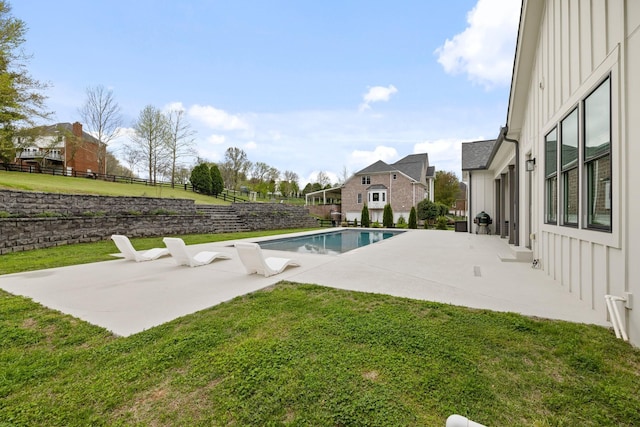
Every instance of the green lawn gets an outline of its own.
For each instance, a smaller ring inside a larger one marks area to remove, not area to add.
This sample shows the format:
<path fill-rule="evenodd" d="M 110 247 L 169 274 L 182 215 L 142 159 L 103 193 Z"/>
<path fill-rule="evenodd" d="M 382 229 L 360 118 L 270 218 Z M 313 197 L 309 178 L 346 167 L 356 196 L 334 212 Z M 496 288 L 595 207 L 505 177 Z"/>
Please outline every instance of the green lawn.
<path fill-rule="evenodd" d="M 162 186 L 149 186 L 142 184 L 116 183 L 76 177 L 56 176 L 34 173 L 0 171 L 0 189 L 8 189 L 22 191 L 36 191 L 58 193 L 87 194 L 114 196 L 135 196 L 194 199 L 196 203 L 209 204 L 229 204 L 216 198 L 184 190 L 184 188 L 173 188 Z"/>
<path fill-rule="evenodd" d="M 257 426 L 444 426 L 447 416 L 456 412 L 489 426 L 640 426 L 640 350 L 618 339 L 606 328 L 385 296 L 330 289 L 309 284 L 281 282 L 274 286 L 128 337 L 115 337 L 104 329 L 0 290 L 0 426 L 228 425 Z M 109 241 L 1 255 L 0 274 L 106 260 L 117 248 Z M 285 230 L 255 233 L 217 234 L 182 236 L 188 244 L 279 234 Z M 131 239 L 139 250 L 161 245 L 161 238 Z"/>
<path fill-rule="evenodd" d="M 167 186 L 148 186 L 143 184 L 131 183 L 110 182 L 92 179 L 50 175 L 35 173 L 14 172 L 0 171 L 0 189 L 7 189 L 19 191 L 36 191 L 56 193 L 89 194 L 112 196 L 130 196 L 193 199 L 198 204 L 229 204 L 229 202 L 213 197 L 185 190 L 181 187 L 171 188 Z M 305 201 L 303 197 L 302 199 L 288 199 L 284 201 L 288 204 L 304 205 Z M 273 200 L 260 198 L 258 202 L 273 202 Z"/>

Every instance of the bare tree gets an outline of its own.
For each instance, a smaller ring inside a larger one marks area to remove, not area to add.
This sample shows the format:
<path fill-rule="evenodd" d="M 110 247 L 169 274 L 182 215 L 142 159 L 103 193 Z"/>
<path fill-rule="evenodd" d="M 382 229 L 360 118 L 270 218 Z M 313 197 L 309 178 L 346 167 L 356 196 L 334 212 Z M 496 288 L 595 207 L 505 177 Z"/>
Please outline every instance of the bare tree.
<path fill-rule="evenodd" d="M 123 161 L 127 164 L 127 168 L 131 173 L 131 175 L 125 175 L 131 177 L 136 177 L 135 170 L 139 164 L 142 159 L 141 152 L 134 147 L 135 146 L 126 145 L 122 147 L 121 153 Z"/>
<path fill-rule="evenodd" d="M 240 175 L 246 175 L 247 171 L 251 168 L 252 163 L 248 159 L 246 154 L 243 150 L 236 147 L 229 147 L 225 153 L 225 159 L 223 167 L 220 172 L 228 173 L 231 182 L 227 182 L 227 186 L 229 186 L 236 191 Z"/>
<path fill-rule="evenodd" d="M 169 111 L 166 115 L 168 130 L 166 145 L 170 156 L 170 177 L 172 188 L 177 180 L 177 161 L 182 158 L 196 155 L 194 147 L 195 141 L 193 137 L 196 133 L 185 119 L 183 109 Z"/>
<path fill-rule="evenodd" d="M 160 110 L 153 106 L 147 105 L 140 113 L 137 121 L 133 126 L 134 134 L 131 138 L 134 148 L 147 162 L 147 168 L 149 180 L 152 184 L 156 184 L 158 175 L 162 171 L 164 167 L 163 163 L 166 159 L 166 143 L 168 130 L 166 117 Z"/>
<path fill-rule="evenodd" d="M 349 172 L 346 165 L 343 165 L 342 171 L 338 179 L 339 179 L 338 184 L 341 185 L 345 183 L 348 179 L 350 176 Z"/>
<path fill-rule="evenodd" d="M 321 188 L 325 188 L 331 185 L 330 180 L 330 179 L 327 174 L 323 171 L 319 171 L 321 172 L 318 172 L 316 180 L 320 184 Z"/>
<path fill-rule="evenodd" d="M 79 110 L 80 116 L 88 131 L 99 141 L 98 158 L 99 172 L 106 173 L 106 147 L 117 136 L 123 120 L 120 105 L 114 100 L 113 92 L 101 85 L 86 88 L 86 100 L 83 106 Z"/>

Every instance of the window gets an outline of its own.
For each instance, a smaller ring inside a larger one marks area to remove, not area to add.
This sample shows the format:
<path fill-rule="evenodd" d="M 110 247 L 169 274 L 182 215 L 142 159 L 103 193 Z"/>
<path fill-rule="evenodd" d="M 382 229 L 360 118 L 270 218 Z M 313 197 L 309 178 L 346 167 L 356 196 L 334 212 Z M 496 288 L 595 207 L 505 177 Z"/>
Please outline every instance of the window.
<path fill-rule="evenodd" d="M 607 231 L 612 231 L 611 107 L 611 78 L 607 77 L 597 88 L 587 96 L 545 136 L 545 224 L 558 224 L 558 213 L 561 219 L 560 225 Z"/>
<path fill-rule="evenodd" d="M 555 224 L 557 221 L 557 205 L 558 201 L 557 188 L 557 130 L 554 128 L 545 138 L 545 178 L 546 204 L 545 208 L 546 212 L 545 221 L 547 223 Z"/>
<path fill-rule="evenodd" d="M 362 203 L 362 195 L 363 194 L 359 193 L 357 195 L 357 203 L 360 204 Z"/>
<path fill-rule="evenodd" d="M 374 192 L 376 193 L 372 193 L 372 201 L 376 202 L 380 200 L 379 199 L 380 193 Z"/>
<path fill-rule="evenodd" d="M 586 210 L 587 214 L 587 227 L 597 228 L 610 231 L 612 214 L 611 209 L 611 120 L 610 93 L 610 78 L 608 78 L 584 100 L 584 162 L 586 174 L 587 198 Z"/>
<path fill-rule="evenodd" d="M 397 178 L 397 174 L 394 173 L 392 176 L 393 180 L 396 180 Z"/>
<path fill-rule="evenodd" d="M 578 222 L 579 189 L 578 174 L 578 110 L 576 107 L 561 123 L 561 154 L 562 186 L 562 225 L 577 226 Z"/>
<path fill-rule="evenodd" d="M 363 185 L 369 185 L 371 183 L 370 176 L 362 176 L 361 180 Z"/>

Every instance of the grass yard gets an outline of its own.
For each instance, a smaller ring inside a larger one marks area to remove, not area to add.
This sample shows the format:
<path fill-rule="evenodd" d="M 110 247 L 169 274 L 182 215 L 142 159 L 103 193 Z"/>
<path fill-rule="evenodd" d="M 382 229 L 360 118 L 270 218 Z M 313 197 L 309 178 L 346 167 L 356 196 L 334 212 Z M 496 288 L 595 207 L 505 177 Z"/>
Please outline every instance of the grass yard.
<path fill-rule="evenodd" d="M 207 204 L 229 204 L 213 197 L 185 190 L 178 187 L 174 188 L 159 186 L 150 186 L 134 183 L 117 183 L 77 177 L 56 176 L 34 173 L 0 171 L 0 189 L 7 189 L 21 191 L 36 191 L 56 193 L 87 194 L 114 196 L 151 197 L 193 199 L 196 203 Z"/>
<path fill-rule="evenodd" d="M 282 282 L 274 286 L 126 338 L 117 338 L 102 329 L 0 291 L 0 425 L 113 425 L 370 426 L 442 426 L 449 415 L 457 412 L 490 426 L 640 426 L 640 353 L 616 338 L 605 328 L 531 318 L 378 295 L 335 290 L 311 285 Z"/>
<path fill-rule="evenodd" d="M 173 425 L 443 426 L 448 416 L 456 412 L 489 426 L 640 426 L 640 351 L 615 338 L 613 333 L 605 328 L 377 295 L 330 289 L 313 285 L 281 282 L 274 286 L 125 338 L 116 337 L 101 328 L 36 304 L 28 299 L 0 291 L 0 425 L 36 425 L 59 426 L 86 425 Z M 22 271 L 107 259 L 116 248 L 111 241 L 3 255 L 2 270 Z M 183 236 L 188 244 L 280 233 L 276 232 Z M 159 244 L 159 239 L 133 239 L 134 246 L 144 249 Z"/>

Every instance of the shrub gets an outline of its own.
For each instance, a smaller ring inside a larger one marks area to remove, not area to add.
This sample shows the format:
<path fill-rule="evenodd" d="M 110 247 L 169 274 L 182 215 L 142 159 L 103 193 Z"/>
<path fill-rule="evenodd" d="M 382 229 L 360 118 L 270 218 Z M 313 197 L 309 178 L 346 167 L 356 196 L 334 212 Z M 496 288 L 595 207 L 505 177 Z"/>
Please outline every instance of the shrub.
<path fill-rule="evenodd" d="M 362 209 L 361 216 L 361 221 L 362 227 L 368 227 L 370 226 L 370 222 L 369 211 L 367 205 L 365 204 Z"/>
<path fill-rule="evenodd" d="M 393 227 L 393 212 L 392 208 L 390 204 L 386 204 L 384 207 L 383 214 L 383 225 L 385 228 L 389 228 Z"/>
<path fill-rule="evenodd" d="M 217 165 L 213 164 L 210 169 L 210 173 L 212 182 L 212 188 L 211 190 L 213 195 L 216 196 L 222 193 L 224 189 L 224 184 L 222 176 L 220 171 Z"/>
<path fill-rule="evenodd" d="M 401 228 L 404 229 L 408 228 L 408 225 L 404 217 L 401 215 L 398 219 L 398 221 L 396 225 L 397 228 Z"/>
<path fill-rule="evenodd" d="M 410 213 L 409 217 L 408 228 L 413 229 L 417 229 L 417 218 L 416 211 L 415 207 L 412 207 Z"/>
<path fill-rule="evenodd" d="M 353 222 L 353 226 L 356 227 L 358 226 L 358 222 L 357 218 L 354 218 Z"/>
<path fill-rule="evenodd" d="M 447 229 L 448 221 L 447 217 L 445 216 L 440 216 L 437 218 L 436 227 L 439 230 L 445 230 Z"/>
<path fill-rule="evenodd" d="M 205 163 L 201 163 L 193 168 L 192 173 L 191 171 L 190 181 L 193 187 L 197 192 L 205 194 L 212 194 L 212 180 L 210 168 Z"/>
<path fill-rule="evenodd" d="M 381 226 L 379 222 L 377 221 L 376 221 L 371 224 L 372 229 L 373 228 L 380 228 Z"/>
<path fill-rule="evenodd" d="M 439 215 L 439 209 L 437 205 L 433 202 L 427 199 L 425 199 L 418 203 L 417 212 L 417 217 L 422 220 L 428 223 L 433 222 Z"/>

